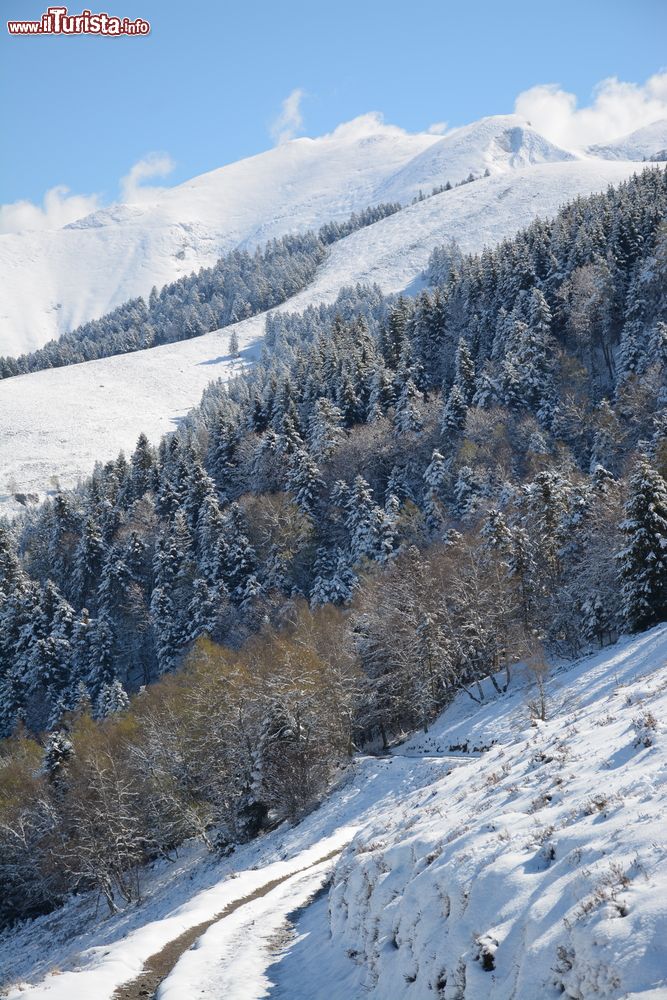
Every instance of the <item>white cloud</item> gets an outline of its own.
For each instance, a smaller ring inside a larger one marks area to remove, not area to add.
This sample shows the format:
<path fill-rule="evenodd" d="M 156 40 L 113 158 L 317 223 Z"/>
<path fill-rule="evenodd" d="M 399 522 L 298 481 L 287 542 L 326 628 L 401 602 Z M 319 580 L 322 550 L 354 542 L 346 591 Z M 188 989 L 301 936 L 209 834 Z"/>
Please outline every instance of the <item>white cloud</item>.
<path fill-rule="evenodd" d="M 558 84 L 539 85 L 521 93 L 515 101 L 515 111 L 529 120 L 534 127 L 552 141 L 562 146 L 573 148 L 610 141 L 667 116 L 667 72 L 661 72 L 652 76 L 643 84 L 625 82 L 613 77 L 601 81 L 594 90 L 592 103 L 586 107 L 577 107 L 577 96 L 562 90 Z"/>
<path fill-rule="evenodd" d="M 293 139 L 303 126 L 303 118 L 301 110 L 301 101 L 305 95 L 303 89 L 295 88 L 282 103 L 280 113 L 270 126 L 270 133 L 274 141 L 278 145 Z"/>
<path fill-rule="evenodd" d="M 61 228 L 98 210 L 103 206 L 103 201 L 98 194 L 82 195 L 72 194 L 66 186 L 58 185 L 47 191 L 41 205 L 26 200 L 0 205 L 0 234 L 15 233 L 28 230 L 44 230 Z M 133 165 L 128 173 L 120 181 L 121 201 L 128 203 L 145 202 L 153 197 L 164 188 L 144 184 L 151 178 L 164 177 L 173 170 L 174 164 L 170 156 L 163 153 L 150 153 Z"/>
<path fill-rule="evenodd" d="M 162 178 L 168 175 L 174 168 L 174 162 L 168 154 L 155 152 L 149 154 L 133 165 L 127 175 L 122 178 L 120 184 L 121 200 L 126 203 L 134 203 L 149 200 L 163 189 L 159 187 L 146 185 L 142 182 L 152 178 Z"/>
<path fill-rule="evenodd" d="M 60 228 L 97 210 L 100 206 L 99 195 L 79 195 L 71 194 L 66 186 L 55 186 L 45 193 L 42 206 L 26 200 L 0 205 L 0 234 L 14 233 L 26 230 L 43 230 Z"/>
<path fill-rule="evenodd" d="M 430 125 L 427 130 L 428 134 L 439 135 L 443 135 L 446 133 L 448 126 L 448 122 L 437 122 Z"/>

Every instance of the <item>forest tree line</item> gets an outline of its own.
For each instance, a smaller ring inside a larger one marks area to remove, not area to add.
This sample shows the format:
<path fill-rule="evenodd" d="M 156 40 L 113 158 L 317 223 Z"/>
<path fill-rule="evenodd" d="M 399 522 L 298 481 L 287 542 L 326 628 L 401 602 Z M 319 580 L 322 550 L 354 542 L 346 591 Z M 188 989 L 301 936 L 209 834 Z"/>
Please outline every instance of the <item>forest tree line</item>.
<path fill-rule="evenodd" d="M 483 678 L 502 688 L 515 663 L 541 649 L 572 657 L 663 620 L 667 612 L 667 174 L 656 167 L 601 195 L 576 200 L 549 222 L 539 221 L 495 249 L 470 257 L 449 246 L 434 252 L 430 272 L 434 285 L 413 299 L 384 300 L 377 289 L 347 289 L 338 305 L 307 314 L 270 321 L 275 342 L 256 369 L 228 384 L 213 384 L 183 426 L 154 449 L 142 435 L 133 454 L 99 466 L 79 490 L 58 495 L 0 532 L 0 711 L 6 740 L 0 777 L 0 875 L 12 886 L 6 919 L 48 907 L 70 889 L 94 885 L 113 899 L 134 892 L 127 874 L 136 863 L 169 851 L 190 834 L 227 844 L 313 805 L 354 747 L 429 723 L 458 690 L 479 699 Z M 35 884 L 32 902 L 20 903 L 21 883 Z M 79 812 L 98 818 L 77 836 Z M 121 812 L 120 830 L 102 810 Z M 84 867 L 91 855 L 100 871 Z"/>
<path fill-rule="evenodd" d="M 59 367 L 136 351 L 193 338 L 261 313 L 289 299 L 312 281 L 329 245 L 400 210 L 399 203 L 382 203 L 352 214 L 348 219 L 326 223 L 319 230 L 287 235 L 270 241 L 253 252 L 237 249 L 226 254 L 211 268 L 206 268 L 166 285 L 159 292 L 154 286 L 147 301 L 142 297 L 131 300 L 99 319 L 89 321 L 32 352 L 16 357 L 0 357 L 0 379 L 45 369 Z"/>

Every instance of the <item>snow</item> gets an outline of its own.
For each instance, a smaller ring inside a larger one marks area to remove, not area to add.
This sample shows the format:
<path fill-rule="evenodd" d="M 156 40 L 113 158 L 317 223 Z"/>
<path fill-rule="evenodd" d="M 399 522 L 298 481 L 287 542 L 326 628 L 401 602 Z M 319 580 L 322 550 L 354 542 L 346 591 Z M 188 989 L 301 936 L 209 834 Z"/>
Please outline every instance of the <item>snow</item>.
<path fill-rule="evenodd" d="M 145 960 L 190 927 L 211 919 L 236 901 L 244 899 L 271 881 L 308 869 L 311 880 L 313 871 L 321 872 L 323 868 L 320 858 L 340 846 L 349 839 L 353 831 L 342 826 L 333 837 L 323 839 L 315 849 L 307 849 L 298 853 L 288 860 L 270 863 L 259 868 L 232 872 L 209 888 L 197 894 L 159 920 L 150 921 L 138 927 L 129 935 L 111 943 L 89 949 L 82 957 L 86 964 L 84 971 L 66 971 L 48 976 L 41 985 L 25 990 L 10 991 L 8 995 L 53 1000 L 72 1000 L 77 996 L 100 998 L 110 996 L 117 987 L 141 972 Z M 281 886 L 283 896 L 287 897 L 288 892 Z M 295 884 L 290 881 L 286 885 L 291 887 Z"/>
<path fill-rule="evenodd" d="M 110 206 L 59 229 L 0 235 L 0 285 L 4 289 L 0 310 L 0 355 L 15 355 L 34 348 L 89 319 L 96 318 L 139 294 L 147 297 L 153 285 L 159 287 L 201 267 L 213 265 L 221 254 L 236 247 L 253 247 L 273 237 L 318 226 L 384 200 L 408 202 L 421 190 L 428 194 L 435 185 L 462 180 L 470 174 L 509 172 L 535 164 L 571 160 L 573 154 L 557 148 L 516 115 L 485 118 L 445 136 L 406 132 L 370 114 L 343 125 L 330 134 L 317 138 L 301 138 L 194 178 L 176 187 L 142 193 L 142 202 Z"/>
<path fill-rule="evenodd" d="M 267 952 L 284 927 L 286 914 L 303 905 L 319 890 L 333 866 L 333 859 L 313 866 L 304 873 L 294 876 L 268 893 L 266 897 L 254 900 L 236 911 L 230 917 L 212 925 L 199 941 L 196 948 L 185 953 L 172 973 L 158 991 L 157 1000 L 181 1000 L 190 993 L 192 983 L 196 983 L 200 994 L 239 998 L 262 996 L 271 984 L 265 974 Z"/>
<path fill-rule="evenodd" d="M 277 830 L 222 861 L 211 861 L 191 846 L 173 866 L 163 862 L 146 875 L 146 901 L 113 917 L 95 920 L 91 898 L 72 899 L 61 911 L 6 933 L 0 942 L 4 975 L 24 982 L 9 989 L 9 1000 L 107 1000 L 118 983 L 134 978 L 146 957 L 175 936 L 281 876 L 285 880 L 215 923 L 184 953 L 160 988 L 159 1000 L 192 996 L 233 1000 L 356 1000 L 370 994 L 377 1000 L 526 1000 L 565 997 L 574 1000 L 663 1000 L 667 995 L 667 869 L 665 865 L 664 815 L 667 763 L 667 626 L 660 626 L 572 664 L 555 665 L 547 682 L 547 720 L 531 723 L 527 703 L 533 694 L 530 675 L 517 670 L 507 695 L 496 695 L 490 684 L 481 705 L 462 692 L 427 734 L 418 734 L 386 758 L 361 757 L 323 805 L 295 827 Z M 454 757 L 448 747 L 466 742 L 489 750 Z M 651 713 L 651 743 L 638 739 Z"/>
<path fill-rule="evenodd" d="M 424 195 L 430 193 L 430 188 L 425 186 L 431 178 L 439 184 L 448 182 L 455 184 L 465 179 L 471 174 L 480 177 L 487 169 L 493 174 L 540 164 L 573 160 L 577 156 L 556 146 L 533 129 L 524 119 L 517 115 L 487 117 L 448 134 L 416 156 L 380 189 L 383 200 L 405 200 L 406 193 L 413 197 L 418 195 L 421 188 Z"/>
<path fill-rule="evenodd" d="M 461 695 L 428 736 L 414 739 L 409 748 L 433 751 L 464 740 L 493 747 L 477 759 L 434 778 L 431 786 L 408 795 L 391 812 L 376 810 L 337 863 L 328 897 L 309 909 L 296 924 L 296 938 L 280 963 L 266 973 L 277 985 L 269 996 L 294 1000 L 339 1000 L 371 994 L 379 1000 L 440 996 L 445 1000 L 492 1000 L 562 996 L 573 998 L 667 997 L 667 878 L 664 813 L 667 772 L 667 626 L 660 627 L 573 666 L 556 669 L 548 687 L 550 708 L 546 722 L 530 725 L 525 703 L 531 685 L 479 707 Z M 652 746 L 637 744 L 637 721 L 650 712 L 657 723 Z"/>
<path fill-rule="evenodd" d="M 0 354 L 15 354 L 41 346 L 44 342 L 141 294 L 147 297 L 153 285 L 161 286 L 203 266 L 212 266 L 223 253 L 237 247 L 251 247 L 286 233 L 316 227 L 382 200 L 377 191 L 389 178 L 439 137 L 408 132 L 383 124 L 371 115 L 325 136 L 293 140 L 264 153 L 228 165 L 156 194 L 149 203 L 113 206 L 57 230 L 0 235 L 0 285 L 4 288 L 0 312 Z"/>
<path fill-rule="evenodd" d="M 0 381 L 0 502 L 12 511 L 11 492 L 43 494 L 53 488 L 54 475 L 63 488 L 74 486 L 80 477 L 90 474 L 95 461 L 113 459 L 121 448 L 130 452 L 142 430 L 154 443 L 175 425 L 196 402 L 211 379 L 226 379 L 237 369 L 227 351 L 232 327 L 191 340 L 126 355 Z M 357 282 L 377 282 L 387 293 L 414 287 L 434 247 L 455 237 L 465 251 L 476 251 L 506 238 L 538 216 L 550 216 L 572 196 L 603 190 L 637 170 L 637 163 L 587 160 L 546 163 L 491 176 L 417 203 L 335 244 L 311 285 L 280 308 L 299 311 L 309 304 L 334 300 L 341 286 Z M 264 333 L 265 317 L 260 314 L 235 326 L 245 362 L 256 356 Z M 388 141 L 382 130 L 378 131 L 381 147 Z M 32 297 L 24 292 L 26 305 Z"/>
<path fill-rule="evenodd" d="M 591 155 L 608 159 L 649 161 L 660 155 L 661 160 L 667 159 L 667 119 L 662 119 L 629 134 L 608 144 L 589 147 L 588 151 Z"/>

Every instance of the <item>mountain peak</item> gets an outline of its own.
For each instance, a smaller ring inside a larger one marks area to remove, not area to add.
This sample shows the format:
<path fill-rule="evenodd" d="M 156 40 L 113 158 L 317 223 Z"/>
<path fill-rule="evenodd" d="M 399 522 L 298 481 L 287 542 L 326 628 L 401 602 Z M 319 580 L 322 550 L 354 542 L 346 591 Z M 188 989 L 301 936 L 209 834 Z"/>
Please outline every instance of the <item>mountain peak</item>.
<path fill-rule="evenodd" d="M 577 158 L 570 152 L 555 145 L 538 132 L 521 116 L 512 114 L 485 117 L 471 124 L 460 127 L 437 139 L 393 177 L 383 190 L 383 199 L 393 200 L 399 197 L 399 191 L 408 192 L 414 197 L 421 191 L 427 192 L 432 188 L 448 183 L 455 185 L 473 176 L 480 177 L 486 173 L 495 174 L 539 164 L 569 161 Z"/>
<path fill-rule="evenodd" d="M 663 118 L 608 143 L 592 145 L 586 150 L 589 154 L 600 158 L 609 159 L 644 161 L 667 161 L 667 119 Z"/>

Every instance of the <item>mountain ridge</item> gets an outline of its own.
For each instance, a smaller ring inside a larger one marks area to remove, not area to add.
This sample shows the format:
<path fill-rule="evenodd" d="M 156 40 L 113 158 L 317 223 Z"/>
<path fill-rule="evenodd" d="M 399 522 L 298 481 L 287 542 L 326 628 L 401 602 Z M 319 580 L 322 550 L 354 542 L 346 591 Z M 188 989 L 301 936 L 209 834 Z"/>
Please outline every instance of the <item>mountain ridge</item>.
<path fill-rule="evenodd" d="M 240 366 L 228 353 L 229 338 L 235 330 L 245 361 L 259 355 L 266 315 L 262 313 L 238 324 L 193 339 L 69 367 L 47 370 L 0 381 L 0 423 L 12 431 L 0 437 L 0 465 L 6 476 L 0 484 L 0 503 L 14 510 L 9 482 L 23 492 L 44 494 L 56 474 L 62 487 L 70 487 L 88 473 L 96 460 L 114 457 L 120 449 L 130 450 L 142 430 L 153 442 L 180 422 L 213 378 L 230 379 Z M 511 184 L 504 173 L 433 196 L 336 243 L 312 284 L 277 310 L 298 311 L 312 304 L 332 301 L 343 285 L 377 282 L 385 292 L 400 292 L 418 280 L 433 248 L 455 237 L 464 252 L 476 252 L 511 235 L 538 216 L 552 215 L 568 198 L 602 190 L 635 172 L 636 163 L 585 160 L 541 165 L 511 174 Z M 48 428 L 42 420 L 44 407 L 51 414 Z"/>
<path fill-rule="evenodd" d="M 217 261 L 221 254 L 235 247 L 250 249 L 271 238 L 335 221 L 378 202 L 395 199 L 405 204 L 436 187 L 486 173 L 499 174 L 546 163 L 573 162 L 579 155 L 555 146 L 519 116 L 491 116 L 443 135 L 408 132 L 382 122 L 378 116 L 364 115 L 321 137 L 295 139 L 267 151 L 199 175 L 175 187 L 141 193 L 139 203 L 109 205 L 62 228 L 0 235 L 0 282 L 7 289 L 0 309 L 0 354 L 17 355 L 33 349 L 88 320 L 97 318 L 123 303 Z"/>

